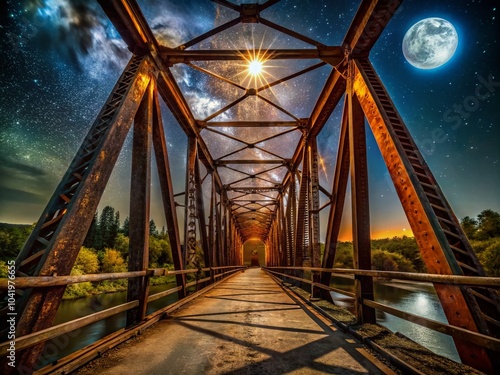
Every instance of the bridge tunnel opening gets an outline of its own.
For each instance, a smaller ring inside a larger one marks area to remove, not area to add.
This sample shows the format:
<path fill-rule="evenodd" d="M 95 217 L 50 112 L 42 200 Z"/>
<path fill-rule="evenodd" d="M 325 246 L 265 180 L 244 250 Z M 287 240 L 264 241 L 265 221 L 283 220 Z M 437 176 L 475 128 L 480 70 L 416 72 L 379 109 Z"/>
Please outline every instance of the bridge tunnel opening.
<path fill-rule="evenodd" d="M 244 243 L 243 248 L 243 262 L 245 266 L 255 267 L 264 266 L 266 265 L 265 261 L 266 257 L 265 256 L 266 247 L 264 243 L 259 239 L 250 239 Z"/>

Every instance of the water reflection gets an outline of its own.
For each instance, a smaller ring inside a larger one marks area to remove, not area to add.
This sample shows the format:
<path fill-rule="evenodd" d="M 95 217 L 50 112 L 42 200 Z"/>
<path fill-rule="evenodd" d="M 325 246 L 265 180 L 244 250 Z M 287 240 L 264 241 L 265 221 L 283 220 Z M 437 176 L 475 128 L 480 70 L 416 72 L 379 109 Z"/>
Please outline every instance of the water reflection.
<path fill-rule="evenodd" d="M 376 301 L 400 310 L 444 323 L 448 322 L 432 284 L 424 283 L 397 281 L 392 281 L 388 282 L 374 282 L 374 293 Z M 398 332 L 406 336 L 434 352 L 458 362 L 461 362 L 452 338 L 450 336 L 431 330 L 427 328 L 407 321 L 381 311 L 377 310 L 377 322 L 394 332 Z M 332 284 L 333 287 L 353 292 L 353 280 L 342 278 L 336 278 Z M 345 296 L 335 293 L 334 298 L 343 297 L 344 300 L 335 303 L 344 307 L 352 307 L 352 301 L 346 301 Z"/>
<path fill-rule="evenodd" d="M 98 340 L 124 327 L 126 323 L 126 312 L 124 312 L 99 321 L 48 341 L 45 347 L 38 366 L 42 367 L 57 360 Z M 122 304 L 126 302 L 126 292 L 118 292 L 116 293 L 102 294 L 80 299 L 62 301 L 57 313 L 54 324 L 55 325 L 76 319 Z M 175 293 L 149 303 L 147 307 L 147 315 L 176 301 L 178 295 Z M 175 284 L 170 284 L 154 286 L 150 287 L 150 295 L 175 287 Z"/>

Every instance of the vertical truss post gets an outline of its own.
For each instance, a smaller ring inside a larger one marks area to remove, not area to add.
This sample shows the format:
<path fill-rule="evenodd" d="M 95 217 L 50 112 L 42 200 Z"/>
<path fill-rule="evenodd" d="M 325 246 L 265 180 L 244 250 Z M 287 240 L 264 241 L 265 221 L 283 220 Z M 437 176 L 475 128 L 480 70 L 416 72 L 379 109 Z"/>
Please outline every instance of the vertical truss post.
<path fill-rule="evenodd" d="M 169 239 L 172 251 L 172 256 L 175 269 L 180 270 L 184 269 L 176 208 L 169 161 L 166 141 L 161 114 L 160 105 L 157 91 L 155 89 L 154 96 L 153 129 L 153 143 L 163 203 Z M 186 282 L 185 274 L 176 275 L 177 286 L 182 286 L 182 290 L 178 292 L 179 299 L 184 297 L 184 293 Z"/>
<path fill-rule="evenodd" d="M 353 247 L 353 264 L 355 269 L 371 269 L 371 250 L 369 204 L 368 176 L 367 165 L 364 114 L 357 98 L 353 91 L 352 83 L 353 77 L 353 62 L 350 62 L 349 71 L 347 96 L 348 94 L 349 140 L 351 175 L 352 215 Z M 355 276 L 355 289 L 356 297 L 355 306 L 357 320 L 363 323 L 376 323 L 375 309 L 363 305 L 363 299 L 373 300 L 373 281 L 371 276 Z"/>
<path fill-rule="evenodd" d="M 309 141 L 310 151 L 310 162 L 311 166 L 310 171 L 310 188 L 311 192 L 310 197 L 311 197 L 310 210 L 310 224 L 311 256 L 311 263 L 312 267 L 320 267 L 320 253 L 319 234 L 320 230 L 319 211 L 319 186 L 318 163 L 318 156 L 317 141 L 316 137 L 311 137 Z"/>
<path fill-rule="evenodd" d="M 329 269 L 333 267 L 343 211 L 349 175 L 350 162 L 349 143 L 348 108 L 348 100 L 346 95 L 344 102 L 343 112 L 341 125 L 339 142 L 337 154 L 335 171 L 333 180 L 331 204 L 326 233 L 325 250 L 322 262 L 322 267 Z M 321 283 L 325 285 L 330 285 L 331 279 L 331 273 L 327 272 L 322 274 L 321 279 Z M 324 291 L 323 297 L 331 301 L 331 296 L 328 291 Z"/>
<path fill-rule="evenodd" d="M 310 216 L 309 220 L 310 226 L 310 237 L 311 265 L 313 267 L 319 267 L 321 264 L 321 259 L 319 237 L 320 228 L 319 211 L 319 188 L 318 155 L 317 140 L 316 136 L 311 136 L 309 140 L 310 158 L 310 183 L 309 187 L 310 191 L 310 201 L 309 205 L 310 209 Z M 322 290 L 312 285 L 311 292 L 311 298 L 314 298 L 320 295 Z M 318 271 L 313 271 L 311 276 L 313 281 L 319 283 L 320 281 L 320 275 Z"/>
<path fill-rule="evenodd" d="M 286 232 L 286 223 L 284 199 L 284 192 L 280 192 L 277 209 L 279 210 L 279 227 L 281 250 L 282 250 L 281 254 L 281 258 L 279 260 L 279 265 L 284 266 L 288 266 L 288 248 Z"/>
<path fill-rule="evenodd" d="M 207 233 L 206 218 L 205 211 L 205 207 L 203 193 L 203 188 L 201 180 L 199 165 L 195 170 L 196 193 L 197 207 L 197 213 L 200 231 L 200 239 L 201 247 L 203 251 L 204 267 L 211 267 L 212 263 L 210 257 L 209 245 Z"/>
<path fill-rule="evenodd" d="M 185 233 L 184 240 L 183 263 L 185 267 L 193 260 L 196 254 L 196 220 L 197 216 L 196 197 L 197 196 L 196 189 L 196 180 L 195 171 L 197 167 L 197 141 L 195 137 L 188 137 L 188 144 L 187 157 L 186 180 L 185 211 Z"/>
<path fill-rule="evenodd" d="M 221 262 L 223 266 L 228 266 L 227 255 L 224 250 L 222 244 L 222 202 L 220 194 L 219 197 L 216 207 L 216 247 L 217 251 L 221 254 L 222 258 Z"/>
<path fill-rule="evenodd" d="M 130 205 L 129 253 L 128 266 L 128 271 L 138 271 L 147 270 L 149 261 L 149 233 L 150 209 L 151 163 L 152 123 L 153 119 L 153 100 L 154 82 L 153 79 L 150 83 L 135 117 L 133 132 L 132 163 Z M 149 276 L 128 279 L 127 302 L 139 300 L 139 307 L 127 311 L 126 325 L 130 326 L 144 319 L 146 315 L 147 300 L 149 288 Z"/>
<path fill-rule="evenodd" d="M 219 266 L 221 265 L 220 261 L 219 256 L 216 250 L 216 228 L 215 221 L 216 217 L 215 213 L 216 205 L 216 184 L 214 176 L 212 176 L 211 185 L 210 211 L 209 220 L 209 234 L 208 238 L 209 244 L 210 254 L 212 261 L 212 266 Z"/>
<path fill-rule="evenodd" d="M 309 233 L 310 227 L 309 217 L 310 211 L 310 196 L 309 192 L 310 186 L 310 147 L 306 139 L 304 146 L 302 164 L 302 173 L 300 181 L 299 199 L 297 212 L 296 235 L 295 245 L 296 247 L 296 252 L 295 266 L 300 267 L 306 264 L 310 265 L 309 249 L 310 243 Z"/>
<path fill-rule="evenodd" d="M 288 200 L 287 209 L 287 229 L 289 249 L 289 258 L 290 266 L 295 266 L 296 262 L 295 232 L 296 212 L 296 190 L 295 175 L 296 174 L 292 173 L 290 181 Z"/>
<path fill-rule="evenodd" d="M 149 59 L 142 56 L 133 56 L 111 93 L 73 160 L 16 260 L 17 275 L 34 276 L 69 275 L 93 218 L 100 200 L 129 130 L 138 107 L 151 78 L 152 64 Z M 66 287 L 57 286 L 27 290 L 16 304 L 19 319 L 16 332 L 19 337 L 51 327 Z M 28 372 L 33 370 L 44 347 L 43 342 L 18 354 L 18 371 Z M 13 368 L 7 367 L 6 374 Z"/>

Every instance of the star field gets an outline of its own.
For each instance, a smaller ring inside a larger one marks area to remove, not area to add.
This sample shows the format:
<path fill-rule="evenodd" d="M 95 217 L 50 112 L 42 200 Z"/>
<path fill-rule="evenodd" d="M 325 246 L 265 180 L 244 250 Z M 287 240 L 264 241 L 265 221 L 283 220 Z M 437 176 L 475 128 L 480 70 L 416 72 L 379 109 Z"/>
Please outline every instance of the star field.
<path fill-rule="evenodd" d="M 96 2 L 79 0 L 8 1 L 0 21 L 2 59 L 0 66 L 0 222 L 32 223 L 38 218 L 131 55 L 123 42 Z M 499 31 L 497 9 L 492 1 L 425 1 L 408 0 L 403 3 L 372 50 L 370 58 L 426 160 L 458 217 L 473 216 L 487 208 L 499 211 L 500 160 L 498 110 L 500 104 Z M 139 4 L 160 43 L 170 47 L 176 47 L 205 32 L 236 17 L 237 13 L 206 0 L 166 1 L 140 0 Z M 283 0 L 261 13 L 265 18 L 327 45 L 340 45 L 358 6 L 358 1 L 317 1 Z M 404 34 L 415 22 L 428 17 L 440 17 L 452 22 L 459 34 L 459 49 L 448 63 L 434 70 L 422 71 L 410 65 L 403 56 L 401 45 Z M 372 232 L 375 237 L 404 234 L 409 228 L 373 136 L 367 131 L 371 197 Z M 203 119 L 240 95 L 240 91 L 185 65 L 175 65 L 173 72 L 196 117 Z M 262 93 L 299 117 L 308 117 L 331 67 L 324 67 Z M 312 48 L 308 44 L 260 25 L 239 25 L 192 48 L 252 48 L 252 39 L 266 48 Z M 130 183 L 130 137 L 128 138 L 100 206 L 110 204 L 119 210 L 123 219 L 128 213 Z M 176 192 L 183 191 L 186 153 L 186 137 L 164 105 L 163 112 Z M 322 186 L 331 189 L 342 109 L 337 108 L 318 138 L 319 150 L 324 162 L 320 178 Z M 268 70 L 270 81 L 306 67 L 303 61 L 285 64 L 274 60 Z M 159 202 L 158 181 L 153 179 L 152 216 L 159 227 L 164 224 Z M 241 83 L 244 77 L 222 65 L 200 62 L 199 67 L 229 73 L 228 78 Z M 213 152 L 225 153 L 238 142 L 218 142 L 213 135 Z M 242 112 L 236 108 L 216 120 L 223 120 Z"/>

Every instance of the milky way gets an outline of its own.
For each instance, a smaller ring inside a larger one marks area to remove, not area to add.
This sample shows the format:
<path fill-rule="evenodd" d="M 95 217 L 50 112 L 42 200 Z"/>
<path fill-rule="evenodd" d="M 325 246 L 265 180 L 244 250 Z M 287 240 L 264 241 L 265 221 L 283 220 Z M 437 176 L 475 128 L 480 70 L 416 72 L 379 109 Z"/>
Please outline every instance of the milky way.
<path fill-rule="evenodd" d="M 79 0 L 42 0 L 38 1 L 7 1 L 1 17 L 1 37 L 0 160 L 0 222 L 30 223 L 36 221 L 83 139 L 131 54 L 96 2 Z M 500 199 L 497 191 L 500 184 L 499 147 L 500 125 L 497 120 L 500 101 L 500 83 L 497 9 L 488 1 L 410 1 L 403 3 L 372 51 L 371 58 L 395 103 L 458 217 L 474 216 L 487 207 L 500 211 Z M 170 47 L 176 47 L 205 32 L 236 17 L 236 13 L 205 0 L 177 1 L 144 0 L 138 2 L 160 43 Z M 263 17 L 328 45 L 340 45 L 359 2 L 283 0 L 263 12 Z M 427 17 L 444 17 L 456 26 L 460 39 L 457 53 L 446 65 L 434 70 L 420 71 L 406 62 L 401 50 L 401 42 L 406 31 L 416 22 Z M 369 159 L 373 231 L 376 236 L 399 234 L 409 228 L 374 140 L 368 132 Z M 177 64 L 171 69 L 196 118 L 203 120 L 241 95 L 243 90 L 209 76 L 192 67 Z M 308 117 L 331 67 L 325 66 L 263 92 L 262 96 L 282 107 L 297 118 Z M 255 43 L 263 48 L 311 48 L 304 43 L 260 25 L 236 26 L 191 48 L 226 48 L 253 49 Z M 130 181 L 130 140 L 128 138 L 101 204 L 115 206 L 125 218 L 128 212 Z M 186 152 L 186 137 L 164 105 L 163 111 L 176 192 L 183 190 Z M 324 161 L 324 168 L 320 175 L 321 184 L 330 189 L 334 165 L 341 111 L 340 107 L 333 114 L 318 139 L 320 153 Z M 242 119 L 250 107 L 269 114 L 271 120 L 291 120 L 287 114 L 254 102 L 257 98 L 248 99 L 213 120 Z M 266 78 L 269 82 L 314 64 L 319 61 L 277 61 L 267 61 Z M 204 129 L 202 135 L 216 158 L 245 145 Z M 245 67 L 206 62 L 197 64 L 245 87 L 250 84 L 241 73 Z M 297 130 L 260 146 L 265 149 L 276 149 L 280 144 L 298 142 Z M 165 222 L 159 208 L 158 183 L 154 178 L 152 215 L 160 227 Z M 233 137 L 246 139 L 252 130 L 218 129 Z M 265 178 L 277 181 L 284 173 L 277 168 Z M 224 178 L 235 180 L 243 176 L 226 170 Z M 266 158 L 265 152 L 253 149 L 257 157 Z"/>

